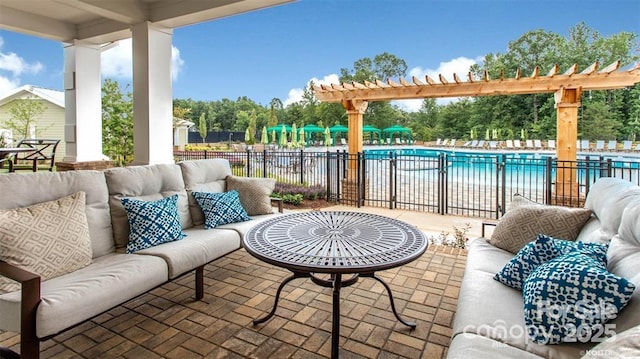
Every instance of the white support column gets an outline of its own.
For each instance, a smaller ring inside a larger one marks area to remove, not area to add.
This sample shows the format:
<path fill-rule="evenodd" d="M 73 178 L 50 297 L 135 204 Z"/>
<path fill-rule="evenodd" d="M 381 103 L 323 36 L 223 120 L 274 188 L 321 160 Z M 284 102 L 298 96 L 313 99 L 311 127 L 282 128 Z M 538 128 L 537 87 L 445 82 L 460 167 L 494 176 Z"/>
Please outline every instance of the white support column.
<path fill-rule="evenodd" d="M 173 163 L 172 98 L 171 56 L 172 44 L 172 29 L 160 28 L 148 22 L 132 25 L 133 67 L 133 99 L 134 121 L 134 164 L 146 164 Z"/>
<path fill-rule="evenodd" d="M 101 84 L 100 53 L 100 46 L 86 44 L 74 39 L 74 43 L 64 43 L 64 56 L 65 60 L 64 73 L 65 105 L 65 133 L 66 151 L 63 161 L 68 163 L 98 161 L 103 160 L 102 147 Z"/>

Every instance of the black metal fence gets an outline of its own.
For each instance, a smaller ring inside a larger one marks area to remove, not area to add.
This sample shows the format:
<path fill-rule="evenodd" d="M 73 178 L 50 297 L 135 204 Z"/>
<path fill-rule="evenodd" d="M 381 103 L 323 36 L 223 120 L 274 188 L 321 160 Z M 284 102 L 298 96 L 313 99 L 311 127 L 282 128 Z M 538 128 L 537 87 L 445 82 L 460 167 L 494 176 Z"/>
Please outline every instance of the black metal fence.
<path fill-rule="evenodd" d="M 346 152 L 274 151 L 265 150 L 261 152 L 174 151 L 176 161 L 209 158 L 225 158 L 229 160 L 236 175 L 255 177 L 271 177 L 281 182 L 301 184 L 306 186 L 319 185 L 325 187 L 327 200 L 357 206 L 361 205 L 403 209 L 474 217 L 499 218 L 509 206 L 512 195 L 518 193 L 536 202 L 572 206 L 582 206 L 591 185 L 600 177 L 618 177 L 640 185 L 640 160 L 605 158 L 601 156 L 588 156 L 573 162 L 566 162 L 532 153 L 465 153 L 443 152 L 431 154 L 419 154 L 402 151 L 379 151 L 350 155 Z"/>

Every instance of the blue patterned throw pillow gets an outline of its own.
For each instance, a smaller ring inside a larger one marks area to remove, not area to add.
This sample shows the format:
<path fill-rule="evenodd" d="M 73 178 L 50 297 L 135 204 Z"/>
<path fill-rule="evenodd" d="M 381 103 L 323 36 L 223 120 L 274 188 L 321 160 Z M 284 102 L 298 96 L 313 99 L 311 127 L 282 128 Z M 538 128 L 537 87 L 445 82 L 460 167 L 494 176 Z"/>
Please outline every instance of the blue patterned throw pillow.
<path fill-rule="evenodd" d="M 225 224 L 251 220 L 241 203 L 239 197 L 239 192 L 235 190 L 231 191 L 218 193 L 198 192 L 191 192 L 202 209 L 205 217 L 205 228 L 210 229 Z"/>
<path fill-rule="evenodd" d="M 605 323 L 609 320 L 616 318 L 620 310 L 626 306 L 635 288 L 634 284 L 625 279 L 608 272 L 605 265 L 606 259 L 597 251 L 586 248 L 569 252 L 537 267 L 525 280 L 523 287 L 525 321 L 530 339 L 539 344 L 555 344 L 563 342 L 587 342 L 594 338 L 601 338 L 603 334 L 610 332 Z"/>
<path fill-rule="evenodd" d="M 126 249 L 127 253 L 133 253 L 140 250 L 164 243 L 181 239 L 186 236 L 182 231 L 181 223 L 177 207 L 178 194 L 155 201 L 146 201 L 128 198 L 122 198 L 121 201 L 126 211 L 130 228 L 129 239 Z"/>
<path fill-rule="evenodd" d="M 606 266 L 606 254 L 608 246 L 604 244 L 596 243 L 576 242 L 552 238 L 543 234 L 539 234 L 536 240 L 529 243 L 524 247 L 504 266 L 502 270 L 495 275 L 494 279 L 508 286 L 521 290 L 523 283 L 529 274 L 539 266 L 559 256 L 575 250 L 579 250 L 585 248 L 596 253 L 605 260 Z"/>

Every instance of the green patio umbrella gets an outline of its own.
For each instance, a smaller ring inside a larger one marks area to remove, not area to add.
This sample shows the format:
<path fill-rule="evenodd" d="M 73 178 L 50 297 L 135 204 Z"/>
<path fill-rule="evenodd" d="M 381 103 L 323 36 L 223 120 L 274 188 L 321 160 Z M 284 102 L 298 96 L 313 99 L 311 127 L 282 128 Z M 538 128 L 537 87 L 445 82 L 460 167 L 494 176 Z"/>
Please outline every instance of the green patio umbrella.
<path fill-rule="evenodd" d="M 342 125 L 338 125 L 340 124 L 330 127 L 329 129 L 332 135 L 333 143 L 334 144 L 336 144 L 336 135 L 339 133 L 348 133 L 348 128 Z"/>
<path fill-rule="evenodd" d="M 274 129 L 275 130 L 271 130 L 271 141 L 272 143 L 276 143 L 276 130 Z"/>
<path fill-rule="evenodd" d="M 244 140 L 246 144 L 247 143 L 250 141 L 250 132 L 248 127 L 245 132 Z"/>
<path fill-rule="evenodd" d="M 263 126 L 261 137 L 261 143 L 266 144 L 268 144 L 269 140 L 268 138 L 268 134 L 266 126 Z"/>
<path fill-rule="evenodd" d="M 387 138 L 392 139 L 394 134 L 398 134 L 399 137 L 405 134 L 408 139 L 411 139 L 412 130 L 409 128 L 398 125 L 394 125 L 394 126 L 389 127 L 382 130 L 383 133 L 387 135 Z"/>
<path fill-rule="evenodd" d="M 308 124 L 304 126 L 304 131 L 307 142 L 308 145 L 310 140 L 311 141 L 312 141 L 316 139 L 315 133 L 324 133 L 325 129 L 318 126 L 314 124 Z"/>
<path fill-rule="evenodd" d="M 271 127 L 267 128 L 268 131 L 274 131 L 279 132 L 281 131 L 283 126 L 284 126 L 286 132 L 289 133 L 291 132 L 291 126 L 289 125 L 282 124 L 278 124 L 278 125 Z"/>
<path fill-rule="evenodd" d="M 298 141 L 297 140 L 297 128 L 295 123 L 293 123 L 291 127 L 291 143 L 294 145 L 296 145 Z"/>
<path fill-rule="evenodd" d="M 285 125 L 281 125 L 281 132 L 279 142 L 281 143 L 279 143 L 281 147 L 285 147 L 287 143 L 287 133 Z"/>
<path fill-rule="evenodd" d="M 369 134 L 370 136 L 370 140 L 373 141 L 374 139 L 374 135 L 373 137 L 374 133 L 378 139 L 380 139 L 382 131 L 379 129 L 370 125 L 364 125 L 363 128 L 363 135 Z"/>

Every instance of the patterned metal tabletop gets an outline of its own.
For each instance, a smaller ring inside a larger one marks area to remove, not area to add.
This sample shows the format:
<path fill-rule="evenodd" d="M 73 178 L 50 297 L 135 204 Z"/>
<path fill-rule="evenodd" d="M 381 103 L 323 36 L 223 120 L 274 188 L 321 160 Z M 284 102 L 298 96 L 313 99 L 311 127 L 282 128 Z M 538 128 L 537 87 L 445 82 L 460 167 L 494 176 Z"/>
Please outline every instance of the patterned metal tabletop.
<path fill-rule="evenodd" d="M 274 265 L 293 270 L 320 273 L 356 273 L 369 272 L 392 268 L 412 261 L 422 255 L 427 247 L 427 241 L 423 233 L 413 226 L 395 219 L 378 215 L 358 212 L 338 211 L 314 211 L 284 215 L 268 220 L 253 227 L 243 238 L 243 246 L 252 255 Z"/>

